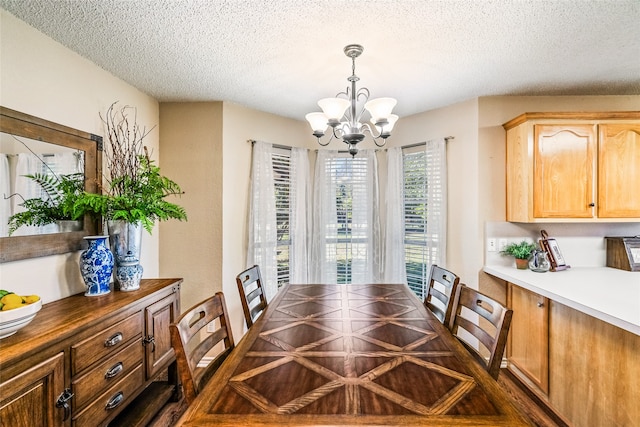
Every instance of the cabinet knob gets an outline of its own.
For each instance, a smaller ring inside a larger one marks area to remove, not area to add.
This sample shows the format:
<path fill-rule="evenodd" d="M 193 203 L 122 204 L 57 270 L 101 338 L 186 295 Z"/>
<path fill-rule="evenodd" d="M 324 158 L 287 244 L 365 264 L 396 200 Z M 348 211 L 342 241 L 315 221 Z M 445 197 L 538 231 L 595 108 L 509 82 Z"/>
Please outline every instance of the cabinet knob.
<path fill-rule="evenodd" d="M 151 344 L 152 345 L 151 350 L 152 353 L 155 352 L 155 337 L 152 335 L 148 335 L 147 337 L 143 338 L 142 342 L 145 347 L 147 344 Z"/>
<path fill-rule="evenodd" d="M 544 303 L 542 302 L 537 302 L 537 307 L 541 308 L 542 307 L 544 306 Z"/>
<path fill-rule="evenodd" d="M 595 207 L 595 203 L 593 202 L 588 205 L 590 207 Z"/>
<path fill-rule="evenodd" d="M 70 409 L 69 401 L 74 397 L 74 393 L 71 392 L 71 389 L 67 388 L 59 395 L 56 404 L 56 408 L 64 408 L 64 416 L 63 421 L 65 421 L 69 418 L 70 414 Z"/>

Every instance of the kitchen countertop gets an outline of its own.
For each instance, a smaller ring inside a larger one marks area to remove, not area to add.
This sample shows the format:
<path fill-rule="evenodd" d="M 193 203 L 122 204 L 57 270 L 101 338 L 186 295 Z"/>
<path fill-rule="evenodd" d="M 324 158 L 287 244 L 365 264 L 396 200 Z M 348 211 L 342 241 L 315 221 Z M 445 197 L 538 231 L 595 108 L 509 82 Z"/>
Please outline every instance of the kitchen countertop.
<path fill-rule="evenodd" d="M 605 267 L 575 267 L 567 270 L 555 272 L 537 273 L 530 270 L 519 270 L 512 266 L 487 265 L 482 269 L 487 273 L 591 316 L 640 336 L 640 273 Z"/>

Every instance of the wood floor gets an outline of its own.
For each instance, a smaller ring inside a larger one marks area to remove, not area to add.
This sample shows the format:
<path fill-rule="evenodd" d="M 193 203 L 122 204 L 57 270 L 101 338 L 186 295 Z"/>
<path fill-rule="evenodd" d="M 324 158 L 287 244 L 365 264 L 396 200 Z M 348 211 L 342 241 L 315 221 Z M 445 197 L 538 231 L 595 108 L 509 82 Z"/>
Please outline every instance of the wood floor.
<path fill-rule="evenodd" d="M 520 407 L 523 411 L 537 427 L 568 427 L 568 425 L 564 422 L 549 409 L 547 408 L 533 396 L 525 390 L 523 385 L 506 369 L 502 369 L 499 376 L 498 381 L 501 387 L 510 394 L 513 399 Z"/>

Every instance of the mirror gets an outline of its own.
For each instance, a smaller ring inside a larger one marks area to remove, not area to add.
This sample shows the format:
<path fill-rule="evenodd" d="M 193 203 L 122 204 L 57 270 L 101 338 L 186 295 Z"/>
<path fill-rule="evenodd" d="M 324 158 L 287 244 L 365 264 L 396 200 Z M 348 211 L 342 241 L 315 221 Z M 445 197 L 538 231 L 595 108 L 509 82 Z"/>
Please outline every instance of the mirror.
<path fill-rule="evenodd" d="M 83 158 L 84 168 L 84 181 L 85 189 L 90 192 L 96 192 L 98 179 L 101 175 L 102 157 L 102 138 L 92 134 L 58 124 L 23 113 L 0 106 L 0 131 L 2 135 L 3 150 L 26 151 L 33 151 L 40 155 L 67 152 Z M 69 252 L 83 249 L 83 236 L 98 233 L 97 221 L 93 220 L 87 216 L 84 220 L 84 228 L 80 231 L 56 232 L 44 234 L 26 235 L 13 235 L 9 237 L 0 237 L 0 263 Z M 19 147 L 7 148 L 5 139 L 13 140 Z M 29 145 L 27 150 L 23 144 Z"/>

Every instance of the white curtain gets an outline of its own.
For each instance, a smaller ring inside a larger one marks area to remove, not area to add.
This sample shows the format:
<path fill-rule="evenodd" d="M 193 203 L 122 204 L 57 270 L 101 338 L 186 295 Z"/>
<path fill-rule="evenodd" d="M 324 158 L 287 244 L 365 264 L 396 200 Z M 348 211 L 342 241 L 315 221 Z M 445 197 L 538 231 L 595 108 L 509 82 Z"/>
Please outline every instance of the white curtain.
<path fill-rule="evenodd" d="M 24 207 L 19 205 L 25 200 L 42 197 L 41 187 L 34 181 L 24 176 L 30 174 L 41 173 L 43 165 L 42 161 L 38 156 L 28 153 L 20 153 L 17 158 L 15 174 L 15 182 L 13 192 L 18 194 L 12 198 L 12 213 L 16 213 L 25 211 Z M 56 231 L 56 224 L 50 224 L 41 227 L 33 226 L 23 226 L 17 229 L 13 234 L 13 236 L 40 234 Z"/>
<path fill-rule="evenodd" d="M 446 140 L 443 138 L 426 141 L 426 160 L 427 190 L 427 241 L 428 259 L 431 259 L 431 263 L 446 266 L 447 216 L 447 172 L 446 149 Z"/>
<path fill-rule="evenodd" d="M 54 158 L 54 162 L 57 170 L 56 171 L 57 175 L 64 175 L 73 174 L 79 172 L 83 172 L 83 163 L 84 165 L 83 156 L 84 152 L 67 152 L 63 153 L 59 153 L 55 154 Z"/>
<path fill-rule="evenodd" d="M 290 280 L 291 283 L 303 284 L 309 283 L 309 265 L 308 246 L 310 227 L 309 215 L 311 211 L 310 207 L 310 192 L 309 188 L 310 182 L 310 174 L 308 150 L 301 148 L 291 148 L 291 206 L 290 225 L 289 229 L 291 242 L 289 266 Z"/>
<path fill-rule="evenodd" d="M 8 237 L 8 222 L 11 215 L 11 200 L 9 197 L 11 193 L 10 182 L 10 174 L 8 158 L 6 154 L 0 154 L 0 237 Z"/>
<path fill-rule="evenodd" d="M 313 197 L 312 232 L 312 243 L 310 263 L 311 278 L 309 278 L 312 283 L 337 283 L 337 263 L 336 265 L 338 230 L 337 222 L 336 189 L 334 182 L 333 169 L 331 165 L 331 159 L 338 157 L 338 151 L 318 150 L 316 160 Z"/>
<path fill-rule="evenodd" d="M 382 262 L 382 243 L 380 237 L 379 204 L 378 174 L 377 159 L 374 150 L 367 149 L 358 151 L 358 157 L 366 160 L 366 174 L 361 173 L 365 171 L 354 171 L 352 178 L 353 187 L 352 222 L 352 252 L 351 283 L 356 284 L 377 283 L 381 281 Z"/>
<path fill-rule="evenodd" d="M 403 156 L 401 147 L 395 147 L 387 150 L 387 171 L 386 200 L 385 204 L 386 210 L 385 244 L 385 265 L 383 278 L 385 283 L 407 283 L 404 240 L 405 229 L 404 222 L 404 190 L 403 167 Z"/>
<path fill-rule="evenodd" d="M 250 203 L 249 210 L 247 267 L 259 265 L 268 302 L 277 294 L 277 267 L 276 252 L 277 240 L 275 196 L 272 161 L 273 148 L 271 144 L 258 141 L 253 144 L 253 150 L 251 176 Z"/>

